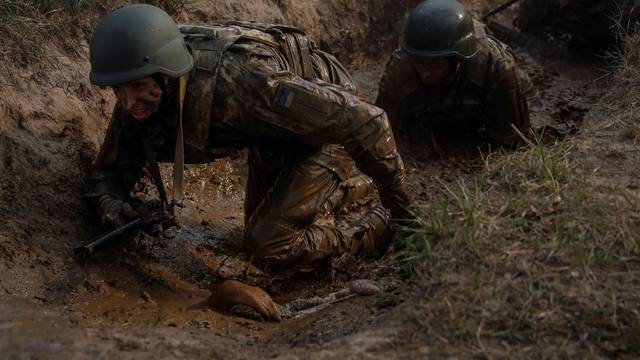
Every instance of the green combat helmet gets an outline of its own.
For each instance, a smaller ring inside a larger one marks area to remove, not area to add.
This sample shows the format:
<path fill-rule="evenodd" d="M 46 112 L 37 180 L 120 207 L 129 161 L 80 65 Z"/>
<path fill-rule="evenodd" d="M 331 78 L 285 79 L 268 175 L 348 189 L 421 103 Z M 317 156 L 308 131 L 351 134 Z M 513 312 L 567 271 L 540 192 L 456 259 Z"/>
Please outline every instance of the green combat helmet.
<path fill-rule="evenodd" d="M 174 77 L 178 77 L 188 72 L 193 67 L 193 59 L 187 49 L 183 38 L 178 28 L 172 18 L 160 8 L 144 4 L 138 4 L 121 8 L 105 16 L 94 31 L 90 44 L 90 60 L 91 66 L 90 79 L 93 84 L 103 86 L 115 85 L 159 73 Z"/>
<path fill-rule="evenodd" d="M 428 59 L 453 56 L 467 59 L 477 54 L 477 43 L 475 36 L 473 19 L 460 3 L 454 0 L 426 0 L 416 6 L 411 12 L 407 20 L 401 42 L 403 50 L 416 57 Z"/>

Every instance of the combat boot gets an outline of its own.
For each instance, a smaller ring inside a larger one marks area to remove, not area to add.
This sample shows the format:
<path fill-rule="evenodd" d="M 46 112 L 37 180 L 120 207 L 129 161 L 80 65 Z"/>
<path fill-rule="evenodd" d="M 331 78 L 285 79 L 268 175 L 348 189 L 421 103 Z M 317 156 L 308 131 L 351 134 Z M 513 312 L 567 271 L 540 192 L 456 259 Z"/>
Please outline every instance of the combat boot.
<path fill-rule="evenodd" d="M 355 202 L 364 198 L 375 191 L 375 186 L 372 179 L 365 175 L 359 175 L 350 178 L 342 182 L 334 192 L 328 197 L 323 206 L 324 212 L 336 212 L 341 208 L 351 203 Z"/>
<path fill-rule="evenodd" d="M 380 258 L 387 250 L 390 243 L 391 235 L 389 230 L 390 214 L 388 210 L 381 205 L 378 205 L 368 211 L 360 221 L 359 223 L 348 230 L 352 238 L 358 245 L 356 255 L 375 258 Z"/>

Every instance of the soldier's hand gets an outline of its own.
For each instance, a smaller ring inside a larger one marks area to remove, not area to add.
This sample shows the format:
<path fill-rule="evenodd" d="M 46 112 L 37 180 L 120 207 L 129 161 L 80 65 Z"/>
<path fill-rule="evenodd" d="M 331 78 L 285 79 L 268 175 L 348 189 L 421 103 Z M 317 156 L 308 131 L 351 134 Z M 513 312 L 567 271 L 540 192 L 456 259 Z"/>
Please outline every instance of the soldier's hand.
<path fill-rule="evenodd" d="M 102 195 L 98 202 L 99 212 L 101 216 L 101 222 L 105 225 L 111 227 L 118 227 L 123 225 L 127 222 L 139 216 L 139 214 L 134 210 L 130 204 L 125 201 L 115 198 L 109 195 Z"/>

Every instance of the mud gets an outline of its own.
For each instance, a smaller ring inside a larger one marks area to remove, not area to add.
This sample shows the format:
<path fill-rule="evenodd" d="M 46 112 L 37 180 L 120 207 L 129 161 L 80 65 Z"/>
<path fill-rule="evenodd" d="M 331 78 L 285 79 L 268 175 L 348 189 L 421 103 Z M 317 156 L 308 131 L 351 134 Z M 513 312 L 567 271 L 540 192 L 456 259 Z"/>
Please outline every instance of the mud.
<path fill-rule="evenodd" d="M 0 190 L 0 272 L 0 350 L 8 358 L 115 358 L 294 358 L 303 357 L 326 358 L 359 353 L 362 358 L 390 356 L 409 358 L 423 357 L 429 349 L 416 339 L 402 305 L 411 291 L 390 255 L 373 263 L 345 257 L 289 279 L 272 278 L 250 263 L 250 256 L 241 246 L 243 188 L 246 175 L 245 152 L 202 166 L 189 166 L 186 173 L 186 202 L 180 213 L 182 226 L 174 240 L 164 241 L 144 236 L 133 237 L 103 250 L 86 263 L 75 262 L 71 250 L 99 232 L 95 216 L 81 199 L 82 176 L 91 163 L 102 138 L 114 99 L 109 92 L 89 85 L 86 46 L 87 33 L 77 39 L 84 50 L 75 55 L 52 44 L 45 45 L 55 65 L 2 64 L 12 69 L 0 83 Z M 414 2 L 341 0 L 305 2 L 264 0 L 249 4 L 237 1 L 216 2 L 202 1 L 177 16 L 180 21 L 206 22 L 228 18 L 288 22 L 303 28 L 324 48 L 334 53 L 349 66 L 365 98 L 373 102 L 386 57 L 396 45 L 404 12 Z M 546 58 L 544 49 L 517 49 L 518 54 L 538 91 L 532 105 L 533 122 L 539 128 L 547 126 L 554 138 L 577 132 L 584 117 L 603 90 L 591 84 L 600 74 L 589 64 L 577 65 L 563 57 Z M 482 145 L 459 141 L 442 155 L 418 153 L 401 143 L 413 192 L 419 200 L 428 201 L 444 190 L 442 186 L 460 180 L 471 181 L 482 166 Z M 242 318 L 213 310 L 207 302 L 213 287 L 226 279 L 238 279 L 266 290 L 281 307 L 285 320 L 278 324 Z M 373 196 L 340 210 L 338 223 L 344 226 L 376 202 Z M 499 1 L 465 1 L 476 14 L 485 12 Z M 153 199 L 154 190 L 142 187 L 137 195 Z M 367 279 L 354 288 L 348 289 L 353 279 Z M 169 166 L 162 168 L 166 179 L 170 173 Z M 109 3 L 97 15 L 116 5 Z"/>

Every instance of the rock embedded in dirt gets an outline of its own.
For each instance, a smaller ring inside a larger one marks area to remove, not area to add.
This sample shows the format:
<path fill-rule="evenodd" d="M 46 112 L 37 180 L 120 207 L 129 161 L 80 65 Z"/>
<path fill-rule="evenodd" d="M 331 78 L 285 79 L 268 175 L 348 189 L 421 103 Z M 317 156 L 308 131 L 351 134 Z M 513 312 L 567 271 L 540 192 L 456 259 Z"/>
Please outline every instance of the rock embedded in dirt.
<path fill-rule="evenodd" d="M 366 296 L 373 295 L 380 293 L 381 289 L 375 281 L 367 279 L 357 279 L 359 280 L 354 280 L 349 283 L 349 290 L 353 293 Z"/>

